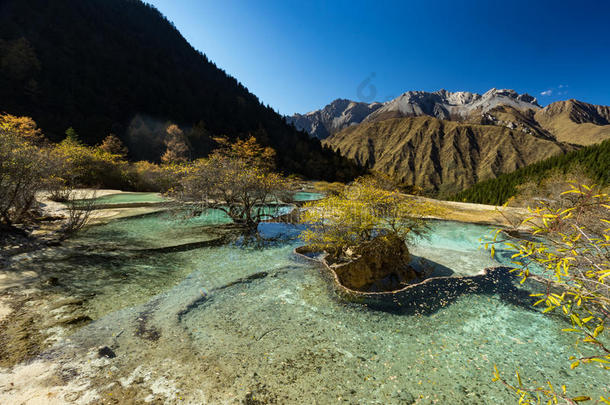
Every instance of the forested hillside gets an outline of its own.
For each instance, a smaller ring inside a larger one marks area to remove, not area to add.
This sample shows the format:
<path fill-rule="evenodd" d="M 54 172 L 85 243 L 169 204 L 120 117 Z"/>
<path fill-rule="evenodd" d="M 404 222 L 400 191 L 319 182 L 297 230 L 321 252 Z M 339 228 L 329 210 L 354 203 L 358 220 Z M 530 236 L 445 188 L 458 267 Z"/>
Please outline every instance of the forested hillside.
<path fill-rule="evenodd" d="M 562 155 L 555 156 L 522 168 L 510 173 L 500 175 L 496 178 L 480 182 L 469 188 L 455 195 L 451 199 L 457 201 L 498 205 L 504 204 L 507 200 L 518 192 L 518 186 L 530 181 L 539 182 L 553 172 L 566 173 L 575 168 L 584 169 L 589 176 L 600 185 L 610 185 L 610 139 L 599 144 L 590 146 Z"/>
<path fill-rule="evenodd" d="M 32 117 L 53 141 L 63 139 L 65 129 L 72 126 L 85 142 L 95 145 L 110 133 L 115 133 L 129 146 L 131 158 L 157 160 L 164 149 L 161 128 L 170 121 L 182 126 L 192 148 L 193 157 L 204 156 L 215 146 L 211 138 L 222 134 L 234 139 L 252 134 L 262 143 L 276 149 L 279 168 L 286 171 L 329 180 L 346 180 L 361 172 L 353 163 L 322 147 L 318 141 L 295 129 L 270 107 L 264 105 L 242 85 L 189 45 L 175 27 L 154 8 L 138 0 L 1 0 L 0 5 L 0 111 Z"/>

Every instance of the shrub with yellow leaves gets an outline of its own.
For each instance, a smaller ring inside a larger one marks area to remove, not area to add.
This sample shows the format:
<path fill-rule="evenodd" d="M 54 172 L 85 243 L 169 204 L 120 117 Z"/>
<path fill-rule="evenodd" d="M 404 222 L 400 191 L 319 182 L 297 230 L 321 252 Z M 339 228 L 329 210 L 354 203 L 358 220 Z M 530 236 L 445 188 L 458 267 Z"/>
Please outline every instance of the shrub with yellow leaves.
<path fill-rule="evenodd" d="M 58 175 L 66 185 L 70 187 L 81 186 L 101 186 L 109 188 L 125 188 L 129 187 L 127 173 L 128 175 L 128 162 L 121 155 L 111 153 L 101 148 L 88 146 L 70 137 L 68 137 L 53 148 L 51 155 L 57 163 L 58 167 L 57 169 Z"/>
<path fill-rule="evenodd" d="M 308 224 L 308 228 L 302 232 L 301 237 L 309 247 L 321 251 L 325 251 L 335 258 L 341 257 L 349 248 L 371 240 L 379 234 L 392 234 L 405 241 L 416 235 L 420 235 L 426 232 L 426 218 L 434 214 L 437 210 L 430 204 L 400 193 L 395 190 L 387 190 L 381 187 L 377 179 L 370 177 L 364 177 L 358 179 L 352 184 L 342 190 L 319 201 L 309 203 L 304 206 L 302 217 L 302 221 Z"/>
<path fill-rule="evenodd" d="M 8 227 L 23 220 L 34 206 L 36 201 L 35 195 L 45 187 L 45 181 L 47 177 L 47 162 L 46 155 L 32 142 L 39 141 L 38 136 L 33 136 L 31 131 L 22 134 L 19 126 L 14 125 L 14 120 L 5 121 L 6 115 L 0 119 L 0 226 Z"/>
<path fill-rule="evenodd" d="M 236 223 L 254 232 L 260 222 L 276 216 L 282 200 L 284 200 L 291 188 L 290 182 L 280 174 L 271 171 L 273 154 L 273 149 L 261 147 L 253 137 L 245 141 L 239 141 L 233 144 L 224 143 L 207 158 L 197 160 L 180 168 L 175 172 L 180 186 L 170 193 L 181 200 L 196 204 L 199 210 L 216 209 L 224 212 Z"/>
<path fill-rule="evenodd" d="M 36 123 L 32 118 L 23 116 L 15 116 L 8 114 L 0 114 L 0 127 L 7 131 L 11 131 L 17 134 L 25 141 L 31 144 L 40 145 L 46 141 Z"/>
<path fill-rule="evenodd" d="M 606 327 L 610 314 L 610 197 L 598 187 L 573 184 L 557 198 L 540 201 L 537 206 L 529 209 L 531 215 L 519 225 L 529 228 L 536 238 L 517 242 L 506 240 L 497 240 L 489 242 L 493 253 L 493 245 L 501 243 L 514 252 L 512 259 L 515 267 L 512 271 L 518 274 L 522 283 L 531 278 L 542 284 L 544 292 L 532 294 L 537 300 L 534 305 L 543 307 L 542 313 L 559 313 L 569 320 L 571 327 L 562 330 L 575 334 L 580 342 L 590 346 L 595 354 L 584 357 L 570 357 L 572 369 L 583 364 L 594 365 L 610 371 L 610 349 Z M 536 404 L 545 401 L 556 404 L 558 400 L 572 404 L 592 400 L 588 395 L 569 396 L 565 385 L 556 390 L 550 382 L 545 387 L 527 387 L 517 372 L 517 384 L 512 384 L 502 377 L 496 367 L 493 380 L 500 381 L 518 394 L 520 404 Z M 610 398 L 600 397 L 599 402 L 610 404 Z"/>

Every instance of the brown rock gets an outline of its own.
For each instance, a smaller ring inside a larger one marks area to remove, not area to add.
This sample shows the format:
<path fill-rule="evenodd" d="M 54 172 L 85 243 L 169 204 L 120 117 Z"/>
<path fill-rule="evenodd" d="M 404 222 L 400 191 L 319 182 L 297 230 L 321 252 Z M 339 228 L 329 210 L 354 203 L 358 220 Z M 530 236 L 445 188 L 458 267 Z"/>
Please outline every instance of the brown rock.
<path fill-rule="evenodd" d="M 410 259 L 410 254 L 404 241 L 395 235 L 384 235 L 352 248 L 347 251 L 349 261 L 345 263 L 339 263 L 331 265 L 342 285 L 350 289 L 361 291 L 388 291 L 397 289 L 411 280 L 415 279 L 417 275 L 409 265 Z"/>

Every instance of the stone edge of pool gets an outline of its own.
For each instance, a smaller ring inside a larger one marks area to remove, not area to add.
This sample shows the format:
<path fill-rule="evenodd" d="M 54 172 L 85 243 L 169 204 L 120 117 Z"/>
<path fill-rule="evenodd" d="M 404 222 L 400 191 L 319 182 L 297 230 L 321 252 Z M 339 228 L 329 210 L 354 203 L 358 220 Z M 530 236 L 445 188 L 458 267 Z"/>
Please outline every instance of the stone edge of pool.
<path fill-rule="evenodd" d="M 427 278 L 419 282 L 407 285 L 400 289 L 389 291 L 369 292 L 354 290 L 342 284 L 336 272 L 328 263 L 325 258 L 319 259 L 308 256 L 304 253 L 308 246 L 300 246 L 293 249 L 293 253 L 299 257 L 315 263 L 322 264 L 332 277 L 334 287 L 339 290 L 341 295 L 351 300 L 363 301 L 370 300 L 374 302 L 386 301 L 389 299 L 395 300 L 398 296 L 403 296 L 400 298 L 423 298 L 431 296 L 425 293 L 435 292 L 450 287 L 456 288 L 460 283 L 467 287 L 471 283 L 479 282 L 486 278 L 493 282 L 497 282 L 498 279 L 509 274 L 511 268 L 504 266 L 488 267 L 483 269 L 478 273 L 474 275 L 454 276 L 437 276 Z M 413 295 L 410 297 L 405 297 L 408 295 Z"/>

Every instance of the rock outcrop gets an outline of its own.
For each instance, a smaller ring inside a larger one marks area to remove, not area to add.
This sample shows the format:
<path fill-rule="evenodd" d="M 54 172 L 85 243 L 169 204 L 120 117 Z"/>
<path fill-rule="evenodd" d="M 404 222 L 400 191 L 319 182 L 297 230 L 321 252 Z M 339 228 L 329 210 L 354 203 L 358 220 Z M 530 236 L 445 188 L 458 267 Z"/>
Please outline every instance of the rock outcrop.
<path fill-rule="evenodd" d="M 331 269 L 335 272 L 341 284 L 349 289 L 359 291 L 390 291 L 399 289 L 410 281 L 417 278 L 417 274 L 409 265 L 411 257 L 404 241 L 395 235 L 381 235 L 370 241 L 347 250 L 347 261 L 343 262 L 330 264 Z"/>
<path fill-rule="evenodd" d="M 296 114 L 291 117 L 287 117 L 287 122 L 294 124 L 297 129 L 306 131 L 313 137 L 320 139 L 324 139 L 336 132 L 346 127 L 360 123 L 363 119 L 382 106 L 381 103 L 370 103 L 357 102 L 344 99 L 337 99 L 332 102 L 320 110 L 313 111 L 306 114 Z"/>

